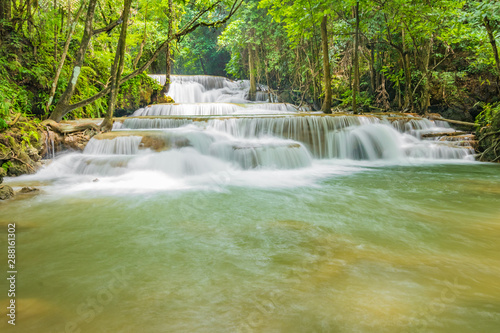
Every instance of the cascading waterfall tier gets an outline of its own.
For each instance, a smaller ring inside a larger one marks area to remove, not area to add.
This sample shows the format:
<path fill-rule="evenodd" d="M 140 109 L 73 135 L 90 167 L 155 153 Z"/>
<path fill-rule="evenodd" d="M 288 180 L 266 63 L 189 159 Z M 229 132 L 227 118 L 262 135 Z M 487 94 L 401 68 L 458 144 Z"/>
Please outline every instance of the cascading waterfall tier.
<path fill-rule="evenodd" d="M 160 116 L 183 115 L 240 115 L 288 113 L 294 113 L 299 110 L 291 104 L 283 103 L 265 103 L 244 104 L 222 103 L 186 103 L 184 104 L 162 104 L 152 105 L 136 110 L 132 116 Z"/>
<path fill-rule="evenodd" d="M 177 122 L 214 130 L 218 132 L 226 133 L 237 138 L 254 138 L 277 137 L 284 139 L 289 139 L 303 143 L 315 158 L 330 158 L 364 160 L 386 159 L 395 160 L 409 157 L 435 159 L 457 159 L 469 157 L 474 151 L 464 144 L 461 148 L 441 142 L 420 139 L 423 131 L 440 133 L 444 131 L 448 133 L 454 129 L 437 127 L 429 120 L 420 118 L 404 119 L 390 121 L 371 116 L 335 115 L 311 115 L 305 114 L 294 116 L 277 114 L 273 116 L 248 117 L 244 116 L 220 117 L 200 117 L 189 119 L 156 118 L 152 119 L 136 118 L 125 119 L 122 128 L 136 129 L 157 128 L 172 128 Z"/>
<path fill-rule="evenodd" d="M 224 103 L 248 103 L 247 97 L 250 84 L 248 80 L 233 81 L 227 78 L 218 76 L 198 75 L 170 75 L 171 82 L 168 95 L 177 103 L 211 103 L 215 102 Z M 260 84 L 256 96 L 256 102 L 268 102 L 275 103 L 279 101 L 277 96 L 269 91 L 268 87 Z M 156 80 L 160 85 L 164 85 L 166 81 L 166 75 L 150 75 L 150 77 Z"/>
<path fill-rule="evenodd" d="M 83 154 L 98 156 L 95 160 L 88 157 L 80 162 L 94 166 L 103 165 L 106 175 L 115 163 L 104 163 L 101 155 L 147 155 L 156 152 L 189 148 L 190 155 L 211 156 L 226 161 L 244 169 L 264 167 L 282 169 L 290 169 L 304 167 L 311 165 L 312 159 L 307 149 L 300 143 L 295 141 L 276 138 L 254 139 L 235 138 L 227 134 L 212 130 L 205 130 L 193 125 L 183 127 L 167 129 L 160 131 L 118 131 L 98 135 L 91 139 Z M 121 172 L 125 162 L 123 157 L 118 164 Z M 77 170 L 95 170 L 95 168 L 86 168 L 78 167 Z M 136 157 L 132 157 L 127 161 L 133 161 Z"/>
<path fill-rule="evenodd" d="M 471 159 L 474 151 L 470 146 L 473 141 L 467 134 L 457 132 L 445 123 L 401 114 L 396 116 L 378 116 L 305 112 L 290 104 L 246 100 L 249 86 L 247 81 L 232 81 L 222 77 L 200 76 L 173 76 L 170 93 L 177 103 L 153 105 L 137 110 L 132 117 L 117 119 L 111 132 L 95 136 L 90 141 L 82 154 L 71 154 L 61 157 L 49 166 L 53 171 L 101 177 L 122 175 L 131 172 L 160 172 L 170 177 L 179 178 L 210 174 L 230 170 L 288 170 L 309 168 L 317 164 L 316 160 L 343 160 L 388 161 L 393 164 L 410 159 L 420 160 Z M 153 76 L 160 84 L 164 83 L 165 76 Z"/>

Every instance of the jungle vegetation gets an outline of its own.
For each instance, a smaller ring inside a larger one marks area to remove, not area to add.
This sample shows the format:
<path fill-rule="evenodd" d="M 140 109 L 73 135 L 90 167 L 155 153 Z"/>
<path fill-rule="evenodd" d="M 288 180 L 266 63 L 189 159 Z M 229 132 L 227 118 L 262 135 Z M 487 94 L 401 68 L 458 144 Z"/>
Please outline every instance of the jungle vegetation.
<path fill-rule="evenodd" d="M 489 160 L 498 160 L 500 155 L 500 62 L 497 42 L 500 36 L 500 3 L 495 0 L 345 0 L 337 1 L 315 0 L 166 0 L 0 0 L 0 129 L 9 128 L 20 114 L 34 122 L 50 119 L 58 122 L 63 119 L 104 117 L 103 130 L 109 129 L 115 110 L 126 109 L 143 98 L 144 90 L 162 96 L 169 88 L 169 79 L 162 88 L 146 75 L 151 73 L 224 75 L 234 79 L 251 79 L 250 97 L 264 83 L 284 101 L 304 105 L 329 113 L 338 110 L 361 112 L 383 112 L 394 110 L 423 114 L 439 113 L 448 118 L 476 122 Z"/>

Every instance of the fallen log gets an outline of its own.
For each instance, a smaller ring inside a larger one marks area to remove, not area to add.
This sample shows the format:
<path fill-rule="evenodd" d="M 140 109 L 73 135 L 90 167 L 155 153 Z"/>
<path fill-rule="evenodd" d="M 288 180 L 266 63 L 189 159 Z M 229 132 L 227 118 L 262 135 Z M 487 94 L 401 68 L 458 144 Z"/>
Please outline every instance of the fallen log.
<path fill-rule="evenodd" d="M 421 134 L 421 137 L 424 138 L 446 137 L 451 137 L 467 135 L 468 133 L 466 132 L 456 131 L 454 132 L 445 132 L 427 133 Z"/>
<path fill-rule="evenodd" d="M 481 125 L 474 123 L 461 121 L 448 119 L 438 117 L 434 116 L 430 116 L 429 119 L 431 120 L 435 120 L 444 121 L 449 123 L 461 125 L 474 127 L 478 127 Z"/>
<path fill-rule="evenodd" d="M 84 123 L 73 124 L 63 123 L 58 123 L 53 120 L 49 119 L 44 121 L 40 124 L 43 126 L 49 126 L 53 129 L 52 130 L 61 134 L 67 134 L 86 130 L 87 129 L 91 129 L 96 131 L 97 132 L 101 131 L 100 130 L 98 125 L 92 122 Z"/>

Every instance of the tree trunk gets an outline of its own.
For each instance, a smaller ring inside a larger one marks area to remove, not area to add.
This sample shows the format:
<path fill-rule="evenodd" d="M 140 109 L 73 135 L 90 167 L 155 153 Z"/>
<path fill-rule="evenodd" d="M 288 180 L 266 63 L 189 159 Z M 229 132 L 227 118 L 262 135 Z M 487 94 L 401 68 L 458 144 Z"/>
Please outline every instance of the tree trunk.
<path fill-rule="evenodd" d="M 202 70 L 204 75 L 207 75 L 207 72 L 204 65 L 203 59 L 201 56 L 199 59 Z"/>
<path fill-rule="evenodd" d="M 169 42 L 166 48 L 165 54 L 166 58 L 165 62 L 166 68 L 166 76 L 165 83 L 160 93 L 162 95 L 160 96 L 166 95 L 169 91 L 170 86 L 171 82 L 171 42 Z M 168 29 L 168 39 L 170 39 L 173 34 L 173 5 L 172 0 L 168 0 L 168 14 L 169 18 Z"/>
<path fill-rule="evenodd" d="M 375 61 L 375 49 L 376 45 L 375 43 L 371 43 L 370 54 L 370 59 L 369 63 L 370 71 L 370 79 L 371 89 L 372 93 L 375 93 L 378 89 L 377 85 L 376 84 L 376 80 Z"/>
<path fill-rule="evenodd" d="M 111 89 L 108 102 L 108 109 L 104 121 L 100 127 L 106 131 L 112 130 L 113 120 L 113 115 L 116 104 L 117 97 L 118 93 L 119 85 L 120 78 L 123 70 L 124 64 L 127 31 L 129 14 L 132 0 L 124 0 L 124 7 L 122 15 L 123 22 L 122 25 L 116 53 L 114 61 L 111 72 Z"/>
<path fill-rule="evenodd" d="M 10 23 L 10 22 L 12 18 L 11 1 L 9 0 L 0 0 L 0 21 L 4 20 Z M 7 34 L 6 30 L 11 28 L 5 28 L 4 24 L 0 24 L 0 42 L 5 37 L 3 36 Z"/>
<path fill-rule="evenodd" d="M 171 58 L 170 43 L 169 43 L 166 48 L 165 53 L 165 59 L 166 57 L 165 64 L 165 83 L 160 93 L 161 96 L 165 95 L 169 92 L 171 81 Z"/>
<path fill-rule="evenodd" d="M 354 79 L 352 93 L 353 93 L 352 98 L 352 105 L 353 113 L 357 114 L 357 96 L 359 92 L 360 79 L 359 76 L 359 22 L 359 0 L 357 0 L 355 8 L 355 16 L 356 20 L 355 33 L 354 56 Z"/>
<path fill-rule="evenodd" d="M 52 84 L 51 89 L 49 96 L 49 99 L 46 105 L 46 111 L 48 112 L 51 104 L 53 100 L 57 86 L 58 81 L 63 67 L 74 31 L 80 16 L 83 11 L 84 6 L 82 4 L 78 11 L 74 20 L 67 22 L 72 22 L 70 25 L 70 29 L 68 33 L 61 58 L 57 67 L 54 79 Z"/>
<path fill-rule="evenodd" d="M 57 63 L 58 39 L 58 28 L 57 24 L 54 24 L 54 64 L 54 69 L 57 70 L 56 63 Z M 56 12 L 57 8 L 57 0 L 54 0 L 53 7 L 54 13 Z M 61 25 L 61 30 L 63 26 L 64 25 Z"/>
<path fill-rule="evenodd" d="M 253 51 L 251 45 L 252 44 L 248 44 L 249 62 L 249 71 L 250 79 L 249 100 L 254 101 L 256 98 L 256 80 L 255 75 Z"/>
<path fill-rule="evenodd" d="M 134 58 L 133 63 L 133 69 L 137 69 L 137 65 L 142 55 L 147 39 L 147 22 L 146 18 L 147 16 L 148 6 L 146 3 L 146 6 L 144 16 L 144 32 L 143 39 L 140 45 L 139 51 L 136 57 Z"/>
<path fill-rule="evenodd" d="M 331 113 L 332 96 L 331 81 L 330 65 L 329 58 L 328 38 L 327 31 L 327 17 L 328 16 L 324 15 L 321 24 L 321 34 L 323 54 L 323 61 L 324 83 L 324 87 L 325 91 L 323 104 L 321 110 L 325 113 Z"/>
<path fill-rule="evenodd" d="M 64 92 L 55 107 L 49 118 L 58 122 L 71 110 L 68 108 L 70 100 L 73 95 L 78 79 L 84 59 L 86 50 L 87 50 L 92 34 L 92 29 L 93 21 L 97 0 L 90 0 L 88 7 L 83 36 L 78 50 L 75 56 L 74 67 L 68 84 Z"/>
<path fill-rule="evenodd" d="M 431 71 L 429 71 L 429 64 L 433 46 L 434 37 L 433 35 L 426 46 L 422 64 L 422 72 L 425 77 L 425 81 L 423 85 L 423 94 L 421 111 L 425 114 L 427 114 L 430 103 L 430 87 Z"/>
<path fill-rule="evenodd" d="M 5 20 L 10 21 L 11 19 L 11 0 L 1 0 L 0 3 L 0 20 Z"/>
<path fill-rule="evenodd" d="M 405 92 L 404 105 L 404 109 L 408 109 L 412 110 L 413 108 L 413 102 L 412 104 L 413 96 L 411 86 L 411 71 L 408 56 L 407 54 L 402 56 L 402 61 L 404 69 L 405 77 Z"/>
<path fill-rule="evenodd" d="M 500 79 L 500 61 L 499 54 L 497 46 L 496 41 L 491 23 L 487 16 L 484 19 L 484 25 L 488 34 L 489 40 L 490 43 L 493 51 L 497 71 L 498 79 Z"/>
<path fill-rule="evenodd" d="M 32 32 L 32 23 L 33 25 L 32 18 L 31 0 L 26 0 L 27 12 L 27 22 L 28 30 L 31 35 Z"/>
<path fill-rule="evenodd" d="M 413 110 L 413 97 L 411 81 L 411 75 L 409 55 L 406 51 L 405 36 L 405 32 L 403 28 L 402 33 L 402 51 L 401 55 L 405 76 L 405 90 L 404 109 Z"/>

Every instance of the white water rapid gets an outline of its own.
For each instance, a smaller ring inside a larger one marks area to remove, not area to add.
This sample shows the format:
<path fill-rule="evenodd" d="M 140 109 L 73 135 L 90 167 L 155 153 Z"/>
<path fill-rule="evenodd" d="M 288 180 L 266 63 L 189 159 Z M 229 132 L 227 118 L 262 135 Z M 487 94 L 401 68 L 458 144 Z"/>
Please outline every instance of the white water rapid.
<path fill-rule="evenodd" d="M 289 183 L 290 178 L 312 179 L 324 173 L 330 174 L 344 170 L 339 166 L 365 164 L 371 162 L 386 164 L 433 162 L 447 160 L 472 160 L 473 149 L 466 144 L 459 146 L 440 140 L 439 133 L 453 134 L 454 130 L 445 125 L 428 120 L 409 116 L 390 117 L 360 116 L 342 114 L 327 115 L 316 112 L 303 112 L 293 105 L 282 103 L 270 103 L 277 100 L 263 85 L 259 101 L 246 100 L 249 85 L 247 81 L 232 81 L 223 77 L 201 76 L 173 76 L 170 94 L 176 103 L 150 106 L 137 110 L 132 117 L 118 119 L 112 132 L 99 135 L 91 139 L 83 153 L 70 153 L 56 159 L 38 175 L 50 178 L 61 174 L 73 177 L 79 174 L 85 182 L 97 178 L 111 183 L 122 180 L 124 175 L 134 188 L 148 185 L 155 189 L 165 185 L 167 189 L 189 187 L 203 179 L 209 179 L 221 173 L 234 175 L 231 179 L 237 184 L 256 185 L 264 181 L 275 185 L 302 184 L 301 181 Z M 165 76 L 153 75 L 162 84 Z"/>

